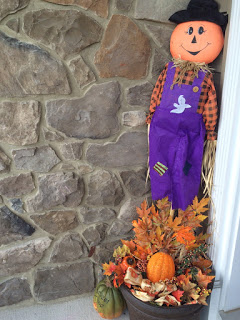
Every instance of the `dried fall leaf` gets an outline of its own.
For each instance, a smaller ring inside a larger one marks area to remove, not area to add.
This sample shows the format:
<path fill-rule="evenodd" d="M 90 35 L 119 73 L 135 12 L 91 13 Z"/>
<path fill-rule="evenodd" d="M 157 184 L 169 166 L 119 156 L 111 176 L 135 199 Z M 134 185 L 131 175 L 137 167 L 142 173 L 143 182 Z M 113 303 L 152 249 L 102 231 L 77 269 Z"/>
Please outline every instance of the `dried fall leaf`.
<path fill-rule="evenodd" d="M 207 273 L 207 269 L 209 269 L 212 265 L 212 261 L 208 259 L 206 259 L 202 257 L 198 257 L 198 259 L 193 260 L 192 263 L 193 266 L 200 268 L 202 272 Z"/>
<path fill-rule="evenodd" d="M 177 231 L 178 231 L 180 227 L 181 229 L 180 223 L 181 225 L 182 219 L 181 217 L 177 217 L 174 219 L 173 220 L 171 216 L 170 216 L 167 221 L 167 226 L 172 229 L 172 230 L 176 232 Z"/>
<path fill-rule="evenodd" d="M 104 275 L 110 276 L 111 275 L 112 275 L 113 272 L 115 272 L 116 266 L 113 262 L 112 263 L 111 260 L 109 264 L 105 263 L 102 265 L 104 272 L 105 270 Z"/>
<path fill-rule="evenodd" d="M 133 253 L 134 250 L 135 252 L 136 246 L 133 240 L 127 241 L 128 240 L 123 240 L 123 239 L 120 241 L 124 244 L 122 245 L 125 245 L 129 248 L 131 253 Z"/>
<path fill-rule="evenodd" d="M 166 197 L 162 199 L 157 201 L 156 205 L 158 209 L 162 211 L 162 210 L 166 210 L 167 208 L 169 211 L 169 215 L 170 213 L 171 203 L 169 202 L 168 197 Z"/>
<path fill-rule="evenodd" d="M 198 200 L 197 196 L 196 196 L 193 201 L 193 202 L 192 206 L 191 206 L 194 211 L 199 214 L 202 213 L 206 212 L 209 208 L 207 207 L 206 209 L 206 205 L 207 206 L 209 202 L 209 198 L 202 198 L 199 203 Z"/>
<path fill-rule="evenodd" d="M 204 275 L 200 269 L 199 270 L 196 276 L 196 279 L 200 288 L 203 288 L 207 289 L 208 284 L 212 282 L 212 280 L 216 277 L 214 276 L 209 276 L 205 274 Z"/>
<path fill-rule="evenodd" d="M 197 300 L 198 303 L 201 304 L 208 306 L 206 305 L 208 305 L 206 301 L 206 300 L 209 295 L 208 291 L 207 290 L 203 292 L 202 291 L 198 299 Z"/>
<path fill-rule="evenodd" d="M 120 265 L 116 265 L 116 267 L 114 271 L 116 274 L 114 280 L 116 281 L 113 281 L 115 287 L 120 287 L 124 282 L 125 270 L 122 268 L 121 263 Z"/>
<path fill-rule="evenodd" d="M 113 257 L 118 258 L 120 258 L 125 257 L 125 256 L 130 254 L 131 253 L 129 248 L 128 246 L 124 244 L 121 248 L 120 245 L 118 248 L 114 250 Z"/>
<path fill-rule="evenodd" d="M 148 217 L 148 216 L 150 212 L 150 210 L 147 205 L 147 201 L 145 200 L 144 200 L 141 205 L 141 208 L 138 208 L 137 206 L 136 210 L 140 218 L 147 217 Z"/>
<path fill-rule="evenodd" d="M 132 292 L 134 296 L 142 301 L 147 302 L 154 300 L 155 296 L 153 295 L 149 295 L 149 293 L 136 290 L 132 291 Z"/>
<path fill-rule="evenodd" d="M 177 301 L 181 302 L 181 298 L 183 295 L 184 291 L 179 290 L 175 290 L 177 291 L 173 291 L 171 294 L 177 299 Z"/>
<path fill-rule="evenodd" d="M 176 240 L 181 243 L 185 245 L 187 245 L 191 244 L 195 242 L 195 236 L 194 236 L 192 228 L 188 227 L 181 227 L 178 231 L 173 234 L 173 237 L 176 237 Z"/>
<path fill-rule="evenodd" d="M 167 295 L 165 299 L 166 299 L 168 303 L 167 302 L 168 307 L 170 305 L 176 306 L 180 306 L 182 304 L 176 299 L 177 298 L 171 295 Z"/>

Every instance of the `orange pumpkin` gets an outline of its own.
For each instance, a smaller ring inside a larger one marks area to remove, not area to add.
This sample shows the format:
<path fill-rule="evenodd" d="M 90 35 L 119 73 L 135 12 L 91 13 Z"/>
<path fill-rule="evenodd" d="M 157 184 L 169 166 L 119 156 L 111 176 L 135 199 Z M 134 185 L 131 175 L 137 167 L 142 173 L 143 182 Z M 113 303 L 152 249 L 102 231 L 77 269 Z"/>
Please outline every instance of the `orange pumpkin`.
<path fill-rule="evenodd" d="M 153 255 L 150 259 L 147 265 L 147 278 L 154 283 L 159 281 L 168 279 L 170 280 L 174 277 L 175 273 L 175 266 L 173 258 L 168 254 L 163 252 L 158 252 Z"/>
<path fill-rule="evenodd" d="M 223 47 L 224 43 L 224 38 L 222 30 L 220 26 L 214 23 L 206 21 L 191 21 L 178 24 L 174 30 L 171 37 L 170 42 L 170 48 L 171 54 L 173 58 L 177 58 L 194 62 L 203 62 L 207 64 L 215 60 L 220 53 Z"/>

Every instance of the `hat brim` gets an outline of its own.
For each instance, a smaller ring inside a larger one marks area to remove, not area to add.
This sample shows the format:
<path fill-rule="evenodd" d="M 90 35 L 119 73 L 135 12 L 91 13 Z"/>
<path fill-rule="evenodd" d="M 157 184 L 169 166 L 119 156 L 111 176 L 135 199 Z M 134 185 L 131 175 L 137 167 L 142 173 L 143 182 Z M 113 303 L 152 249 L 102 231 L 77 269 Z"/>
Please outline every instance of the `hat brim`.
<path fill-rule="evenodd" d="M 198 11 L 192 12 L 188 10 L 182 10 L 173 14 L 169 19 L 169 21 L 179 24 L 184 22 L 195 21 L 205 21 L 212 22 L 220 26 L 223 30 L 224 31 L 227 25 L 228 21 L 228 16 L 223 13 L 219 13 L 206 11 L 204 13 L 200 10 Z"/>

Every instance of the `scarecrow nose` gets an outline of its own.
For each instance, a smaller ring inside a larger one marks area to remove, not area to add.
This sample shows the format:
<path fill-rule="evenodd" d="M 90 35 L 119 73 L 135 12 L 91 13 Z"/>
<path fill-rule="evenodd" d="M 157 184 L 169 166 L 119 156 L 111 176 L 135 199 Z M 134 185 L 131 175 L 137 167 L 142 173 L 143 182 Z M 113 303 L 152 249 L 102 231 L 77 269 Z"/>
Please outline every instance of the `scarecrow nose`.
<path fill-rule="evenodd" d="M 196 38 L 194 35 L 192 42 L 193 43 L 197 43 Z"/>

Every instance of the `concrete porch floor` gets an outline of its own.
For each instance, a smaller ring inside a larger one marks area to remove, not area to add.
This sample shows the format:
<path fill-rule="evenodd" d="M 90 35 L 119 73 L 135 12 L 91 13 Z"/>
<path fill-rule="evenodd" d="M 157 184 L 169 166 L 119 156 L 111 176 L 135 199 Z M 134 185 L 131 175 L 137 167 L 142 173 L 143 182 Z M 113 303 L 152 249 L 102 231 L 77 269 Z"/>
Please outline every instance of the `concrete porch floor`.
<path fill-rule="evenodd" d="M 75 300 L 65 302 L 61 302 L 32 305 L 33 306 L 10 306 L 1 310 L 0 311 L 0 319 L 3 320 L 100 320 L 102 319 L 98 314 L 93 307 L 92 300 L 92 295 L 87 295 Z M 126 309 L 123 314 L 117 319 L 122 320 L 129 320 L 129 315 Z"/>

